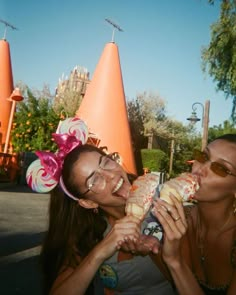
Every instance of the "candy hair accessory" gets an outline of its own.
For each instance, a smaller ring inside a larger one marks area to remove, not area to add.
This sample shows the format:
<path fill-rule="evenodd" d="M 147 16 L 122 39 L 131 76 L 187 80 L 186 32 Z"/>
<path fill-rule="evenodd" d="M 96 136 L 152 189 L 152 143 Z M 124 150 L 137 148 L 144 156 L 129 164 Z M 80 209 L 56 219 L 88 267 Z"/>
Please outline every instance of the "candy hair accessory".
<path fill-rule="evenodd" d="M 58 150 L 54 153 L 50 152 L 40 151 L 34 152 L 39 158 L 30 164 L 27 170 L 26 175 L 26 179 L 27 183 L 32 190 L 36 192 L 45 193 L 51 191 L 59 182 L 63 191 L 70 197 L 75 200 L 78 200 L 73 195 L 69 193 L 64 184 L 63 180 L 61 176 L 61 172 L 63 165 L 65 156 L 69 153 L 75 148 L 86 143 L 88 138 L 88 129 L 85 123 L 80 118 L 74 117 L 76 118 L 68 118 L 64 121 L 60 121 L 56 133 L 53 133 L 52 136 L 58 147 Z"/>

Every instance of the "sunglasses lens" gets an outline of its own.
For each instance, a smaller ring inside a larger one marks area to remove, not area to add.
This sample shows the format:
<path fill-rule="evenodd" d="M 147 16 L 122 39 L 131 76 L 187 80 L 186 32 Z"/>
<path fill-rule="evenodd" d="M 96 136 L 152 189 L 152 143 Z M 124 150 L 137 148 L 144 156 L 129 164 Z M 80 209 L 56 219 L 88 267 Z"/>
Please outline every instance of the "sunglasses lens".
<path fill-rule="evenodd" d="M 212 162 L 211 165 L 211 170 L 216 174 L 222 177 L 226 177 L 228 174 L 228 170 L 222 165 L 216 162 Z"/>
<path fill-rule="evenodd" d="M 207 154 L 198 150 L 196 150 L 194 151 L 194 155 L 193 155 L 195 160 L 201 163 L 204 163 L 208 161 L 208 157 Z"/>
<path fill-rule="evenodd" d="M 95 172 L 87 181 L 87 186 L 91 191 L 95 193 L 99 193 L 102 192 L 106 185 L 106 181 L 102 175 L 101 173 Z"/>

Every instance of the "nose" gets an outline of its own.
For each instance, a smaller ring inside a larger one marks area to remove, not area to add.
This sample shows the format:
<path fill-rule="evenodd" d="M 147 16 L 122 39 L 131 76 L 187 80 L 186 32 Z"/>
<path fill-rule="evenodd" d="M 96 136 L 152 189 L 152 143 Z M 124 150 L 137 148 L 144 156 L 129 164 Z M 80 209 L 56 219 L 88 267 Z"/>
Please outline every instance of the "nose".
<path fill-rule="evenodd" d="M 210 161 L 206 161 L 205 163 L 201 163 L 196 161 L 194 161 L 192 168 L 192 173 L 205 176 L 206 175 L 209 168 L 210 168 L 210 163 L 211 165 Z"/>

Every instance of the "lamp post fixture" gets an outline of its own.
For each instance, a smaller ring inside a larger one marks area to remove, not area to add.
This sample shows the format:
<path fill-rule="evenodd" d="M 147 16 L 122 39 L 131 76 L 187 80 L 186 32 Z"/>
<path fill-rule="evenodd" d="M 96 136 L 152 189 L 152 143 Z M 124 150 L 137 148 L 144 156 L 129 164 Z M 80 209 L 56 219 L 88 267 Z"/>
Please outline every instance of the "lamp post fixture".
<path fill-rule="evenodd" d="M 15 88 L 9 98 L 7 98 L 7 100 L 12 102 L 10 117 L 9 119 L 8 126 L 5 143 L 4 148 L 4 153 L 8 153 L 8 147 L 10 138 L 10 134 L 13 120 L 16 104 L 16 102 L 22 101 L 23 99 L 23 97 L 21 93 L 19 88 Z"/>
<path fill-rule="evenodd" d="M 193 110 L 191 115 L 187 120 L 194 124 L 199 121 L 202 120 L 202 126 L 203 130 L 202 139 L 202 150 L 204 150 L 207 145 L 208 141 L 208 132 L 209 120 L 210 102 L 211 101 L 207 100 L 205 102 L 205 106 L 201 103 L 200 102 L 196 102 L 192 104 L 192 110 Z M 196 111 L 198 105 L 202 107 L 202 119 L 198 118 L 197 115 Z"/>

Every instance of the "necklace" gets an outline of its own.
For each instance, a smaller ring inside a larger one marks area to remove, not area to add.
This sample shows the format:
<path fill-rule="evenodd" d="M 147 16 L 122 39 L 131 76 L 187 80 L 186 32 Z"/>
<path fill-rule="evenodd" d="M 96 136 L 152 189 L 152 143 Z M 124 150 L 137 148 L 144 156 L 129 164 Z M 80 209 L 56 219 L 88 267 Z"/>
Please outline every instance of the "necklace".
<path fill-rule="evenodd" d="M 204 244 L 206 243 L 206 235 L 205 233 L 205 237 L 202 232 L 202 225 L 199 217 L 199 213 L 197 210 L 196 229 L 196 244 L 199 250 L 200 258 L 200 262 L 201 266 L 205 279 L 205 283 L 207 284 L 209 283 L 208 276 L 206 269 L 206 260 L 207 258 Z M 233 214 L 229 214 L 229 216 L 225 222 L 221 227 L 218 232 L 218 233 L 215 238 L 216 241 L 217 239 L 222 232 L 226 227 L 231 219 L 232 215 Z"/>

